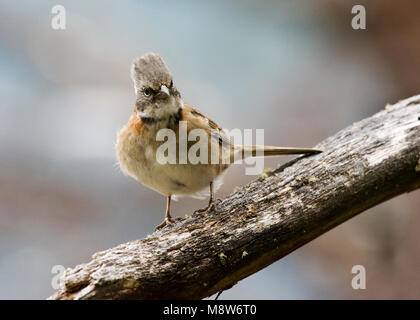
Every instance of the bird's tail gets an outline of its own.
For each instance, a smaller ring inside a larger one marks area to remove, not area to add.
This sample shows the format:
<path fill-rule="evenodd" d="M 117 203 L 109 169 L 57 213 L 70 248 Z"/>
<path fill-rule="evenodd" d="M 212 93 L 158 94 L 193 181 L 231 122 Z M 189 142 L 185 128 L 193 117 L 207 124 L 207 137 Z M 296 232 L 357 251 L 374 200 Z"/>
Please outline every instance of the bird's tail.
<path fill-rule="evenodd" d="M 272 156 L 288 155 L 301 154 L 315 154 L 323 152 L 320 150 L 308 148 L 291 148 L 285 147 L 263 146 L 235 146 L 235 150 L 241 154 L 243 159 L 250 157 L 254 157 L 265 156 L 263 157 Z"/>

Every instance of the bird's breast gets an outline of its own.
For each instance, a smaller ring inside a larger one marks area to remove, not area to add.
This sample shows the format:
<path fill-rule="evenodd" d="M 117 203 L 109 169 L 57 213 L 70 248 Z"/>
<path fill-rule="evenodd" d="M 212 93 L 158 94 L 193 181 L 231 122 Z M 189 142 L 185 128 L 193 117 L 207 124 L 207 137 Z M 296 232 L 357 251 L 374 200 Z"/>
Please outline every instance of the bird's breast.
<path fill-rule="evenodd" d="M 164 195 L 183 194 L 193 194 L 203 189 L 221 173 L 228 165 L 221 167 L 217 165 L 203 164 L 179 163 L 179 140 L 175 144 L 176 153 L 178 154 L 176 163 L 160 163 L 157 159 L 156 155 L 160 146 L 165 142 L 163 141 L 156 141 L 156 133 L 153 127 L 142 124 L 140 119 L 132 117 L 128 123 L 118 132 L 117 138 L 116 149 L 117 159 L 122 172 L 127 175 L 135 179 L 144 185 Z"/>

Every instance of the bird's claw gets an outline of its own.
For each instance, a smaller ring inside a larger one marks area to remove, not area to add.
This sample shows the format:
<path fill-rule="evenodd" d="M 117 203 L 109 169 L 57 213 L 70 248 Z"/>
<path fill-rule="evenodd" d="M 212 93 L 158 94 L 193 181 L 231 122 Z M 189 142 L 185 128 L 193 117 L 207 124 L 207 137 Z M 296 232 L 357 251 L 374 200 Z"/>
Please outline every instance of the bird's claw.
<path fill-rule="evenodd" d="M 207 207 L 195 210 L 193 214 L 207 213 L 213 211 L 213 210 L 216 211 L 217 209 L 217 202 L 219 202 L 219 198 L 218 200 L 212 201 L 209 203 Z"/>
<path fill-rule="evenodd" d="M 165 218 L 160 224 L 155 227 L 155 231 L 156 231 L 164 227 L 172 224 L 176 222 L 177 221 L 181 220 L 183 218 L 178 217 L 174 218 L 170 217 L 169 218 Z"/>

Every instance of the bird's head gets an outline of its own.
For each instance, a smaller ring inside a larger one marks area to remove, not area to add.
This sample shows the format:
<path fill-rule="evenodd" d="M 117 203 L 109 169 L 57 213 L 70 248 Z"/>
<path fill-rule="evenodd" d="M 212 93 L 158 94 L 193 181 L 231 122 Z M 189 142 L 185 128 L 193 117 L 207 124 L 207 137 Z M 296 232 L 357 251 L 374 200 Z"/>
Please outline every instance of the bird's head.
<path fill-rule="evenodd" d="M 164 120 L 177 113 L 183 104 L 180 94 L 174 85 L 172 76 L 164 61 L 159 55 L 153 53 L 149 53 L 137 58 L 133 61 L 131 69 L 131 75 L 134 85 L 136 96 L 136 108 L 137 116 L 141 118 L 153 121 L 159 121 Z"/>

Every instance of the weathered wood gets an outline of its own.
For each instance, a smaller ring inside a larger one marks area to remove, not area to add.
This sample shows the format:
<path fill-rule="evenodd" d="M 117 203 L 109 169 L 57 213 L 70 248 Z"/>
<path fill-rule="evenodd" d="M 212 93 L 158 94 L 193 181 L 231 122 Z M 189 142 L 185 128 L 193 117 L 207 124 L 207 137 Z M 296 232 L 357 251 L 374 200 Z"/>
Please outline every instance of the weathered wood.
<path fill-rule="evenodd" d="M 233 285 L 238 281 L 254 273 L 357 214 L 375 205 L 400 194 L 420 187 L 420 95 L 390 106 L 371 117 L 354 124 L 321 142 L 315 148 L 325 151 L 321 154 L 298 158 L 273 171 L 268 177 L 255 180 L 219 202 L 217 212 L 192 216 L 153 234 L 145 239 L 129 242 L 93 255 L 92 261 L 67 270 L 62 280 L 62 287 L 50 299 L 201 299 Z"/>

